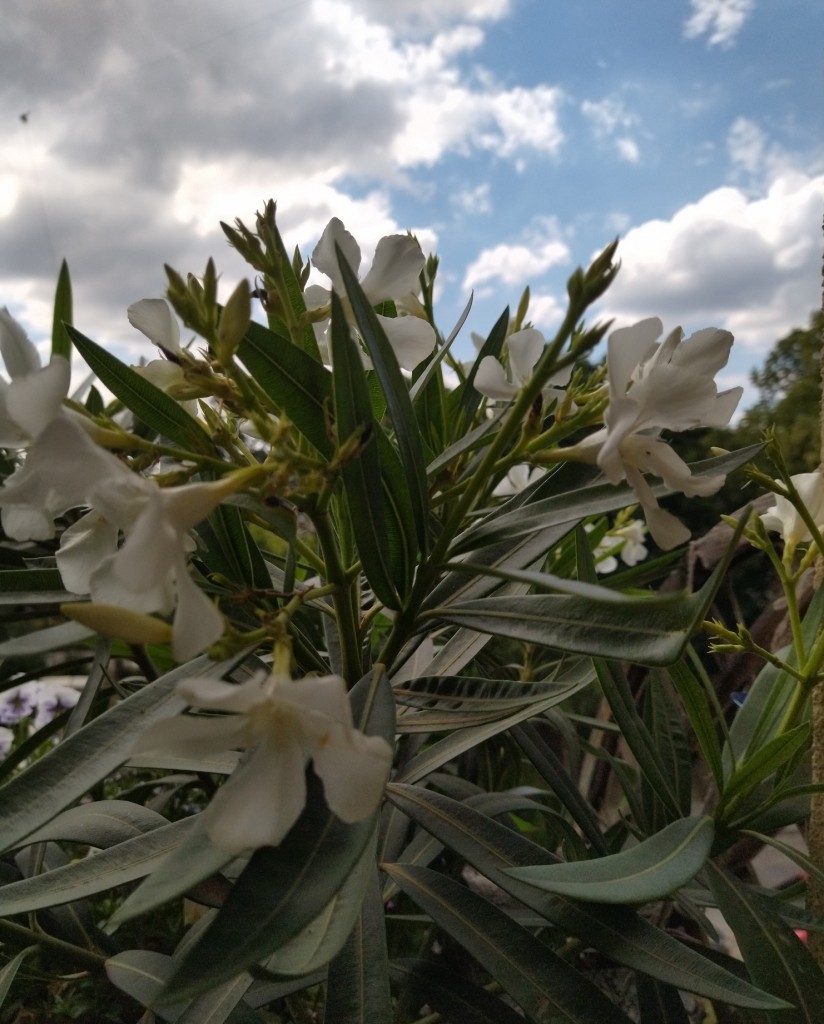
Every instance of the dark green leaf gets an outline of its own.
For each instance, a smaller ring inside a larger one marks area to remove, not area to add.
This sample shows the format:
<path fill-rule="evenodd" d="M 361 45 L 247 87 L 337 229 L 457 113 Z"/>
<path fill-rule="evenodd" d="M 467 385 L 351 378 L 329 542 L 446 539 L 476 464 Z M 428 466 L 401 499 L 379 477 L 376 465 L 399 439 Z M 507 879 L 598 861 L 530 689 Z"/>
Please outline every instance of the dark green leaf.
<path fill-rule="evenodd" d="M 789 731 L 773 738 L 764 747 L 753 753 L 736 768 L 729 777 L 722 791 L 722 807 L 745 798 L 757 788 L 759 784 L 789 762 L 797 753 L 808 745 L 811 727 L 809 723 L 803 723 Z"/>
<path fill-rule="evenodd" d="M 390 976 L 406 991 L 410 992 L 416 1012 L 421 1013 L 424 1006 L 428 1006 L 451 1024 L 522 1024 L 523 1018 L 508 1005 L 491 993 L 463 978 L 451 968 L 434 962 L 409 958 L 393 960 L 389 965 Z"/>
<path fill-rule="evenodd" d="M 332 399 L 332 378 L 330 372 L 318 361 L 283 337 L 252 321 L 247 333 L 238 346 L 237 355 L 257 383 L 271 400 L 277 411 L 283 413 L 323 456 L 330 457 L 335 449 L 326 430 L 327 415 Z"/>
<path fill-rule="evenodd" d="M 203 557 L 210 570 L 223 572 L 229 579 L 248 587 L 264 590 L 271 587 L 271 578 L 263 558 L 245 523 L 238 507 L 230 504 L 219 504 L 208 517 L 208 524 L 201 524 L 197 531 L 210 542 L 208 553 Z"/>
<path fill-rule="evenodd" d="M 775 1007 L 782 1004 L 692 950 L 626 907 L 583 904 L 530 887 L 512 878 L 507 869 L 528 864 L 557 862 L 554 855 L 467 805 L 420 787 L 393 785 L 388 786 L 387 794 L 395 805 L 490 880 L 568 934 L 574 935 L 619 963 L 681 989 L 738 1006 L 758 1008 Z"/>
<path fill-rule="evenodd" d="M 824 997 L 824 976 L 810 953 L 787 925 L 766 910 L 761 900 L 751 898 L 746 886 L 728 873 L 709 863 L 706 870 L 708 880 L 721 912 L 734 933 L 749 973 L 754 982 L 795 1008 L 792 1012 L 769 1013 L 769 1019 L 777 1024 L 819 1024 Z"/>
<path fill-rule="evenodd" d="M 692 879 L 704 864 L 712 845 L 714 830 L 712 819 L 689 817 L 674 822 L 653 836 L 619 853 L 583 861 L 515 868 L 509 872 L 513 877 L 544 890 L 588 902 L 618 904 L 646 903 L 669 896 Z"/>
<path fill-rule="evenodd" d="M 415 519 L 419 548 L 425 552 L 428 545 L 428 530 L 427 521 L 429 504 L 425 465 L 421 444 L 420 432 L 405 380 L 402 375 L 394 352 L 354 273 L 336 245 L 338 264 L 359 331 L 381 382 L 408 482 L 411 506 Z"/>
<path fill-rule="evenodd" d="M 214 445 L 200 423 L 185 411 L 180 404 L 145 378 L 121 362 L 114 356 L 69 325 L 67 330 L 75 347 L 100 380 L 126 407 L 160 435 L 173 441 L 184 448 L 203 454 L 214 454 Z"/>
<path fill-rule="evenodd" d="M 715 783 L 720 787 L 723 775 L 722 757 L 715 720 L 712 713 L 713 704 L 687 660 L 682 658 L 668 668 L 668 675 L 676 689 L 705 761 L 712 772 Z"/>
<path fill-rule="evenodd" d="M 61 263 L 57 284 L 54 303 L 51 356 L 60 356 L 71 360 L 71 340 L 67 333 L 64 325 L 71 325 L 73 321 L 73 308 L 71 280 L 68 265 L 65 259 Z"/>
<path fill-rule="evenodd" d="M 388 981 L 388 958 L 386 942 L 386 927 L 377 870 L 374 860 L 374 850 L 370 847 L 366 861 L 368 869 L 366 892 L 361 894 L 361 910 L 343 948 L 329 966 L 324 1021 L 328 1024 L 376 1024 L 393 1020 L 391 998 Z"/>
<path fill-rule="evenodd" d="M 388 874 L 434 921 L 464 947 L 519 1004 L 532 1021 L 543 1021 L 548 1017 L 573 1024 L 628 1024 L 628 1018 L 581 974 L 501 910 L 455 881 L 428 868 L 396 864 L 385 866 Z"/>
<path fill-rule="evenodd" d="M 379 600 L 392 609 L 399 610 L 398 584 L 404 586 L 407 574 L 406 567 L 401 564 L 402 578 L 398 579 L 387 562 L 387 522 L 376 436 L 378 428 L 374 420 L 359 350 L 351 335 L 339 298 L 333 292 L 330 338 L 334 370 L 333 383 L 335 418 L 339 445 L 357 443 L 357 450 L 343 464 L 342 475 L 349 508 L 351 525 L 365 575 Z"/>
<path fill-rule="evenodd" d="M 448 409 L 449 421 L 452 425 L 453 437 L 457 437 L 465 432 L 466 426 L 472 422 L 483 398 L 474 386 L 474 382 L 480 362 L 487 356 L 498 358 L 500 354 L 509 329 L 510 321 L 510 312 L 508 306 L 498 319 L 484 342 L 466 379 L 450 396 Z"/>

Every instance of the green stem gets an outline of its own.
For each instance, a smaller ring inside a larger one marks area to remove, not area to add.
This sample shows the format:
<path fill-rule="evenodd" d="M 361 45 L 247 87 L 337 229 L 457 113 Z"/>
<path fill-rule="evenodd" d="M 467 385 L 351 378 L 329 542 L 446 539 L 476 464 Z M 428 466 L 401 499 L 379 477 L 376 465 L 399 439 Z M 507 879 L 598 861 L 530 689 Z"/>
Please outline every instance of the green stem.
<path fill-rule="evenodd" d="M 0 920 L 0 936 L 8 938 L 10 942 L 24 946 L 35 944 L 60 956 L 72 960 L 75 964 L 81 963 L 87 968 L 100 972 L 105 971 L 106 957 L 93 951 L 72 944 L 7 920 Z"/>

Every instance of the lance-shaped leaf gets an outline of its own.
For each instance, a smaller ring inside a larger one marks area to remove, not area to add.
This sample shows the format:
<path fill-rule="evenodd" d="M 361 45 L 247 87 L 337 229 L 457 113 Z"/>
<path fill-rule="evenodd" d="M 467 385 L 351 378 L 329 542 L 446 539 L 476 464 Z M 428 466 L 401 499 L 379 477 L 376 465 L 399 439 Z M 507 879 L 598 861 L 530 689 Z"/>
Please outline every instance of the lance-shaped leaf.
<path fill-rule="evenodd" d="M 102 383 L 136 416 L 159 434 L 192 451 L 213 455 L 215 451 L 213 443 L 199 422 L 186 412 L 177 401 L 71 326 L 66 326 L 75 347 Z"/>
<path fill-rule="evenodd" d="M 428 531 L 427 527 L 428 499 L 425 463 L 418 424 L 406 384 L 393 349 L 357 279 L 340 250 L 336 244 L 338 264 L 359 331 L 372 361 L 384 392 L 390 417 L 394 428 L 398 447 L 407 477 L 412 510 L 415 518 L 419 546 L 424 552 L 428 545 Z"/>
<path fill-rule="evenodd" d="M 769 1021 L 780 1024 L 819 1024 L 824 997 L 824 976 L 809 951 L 788 926 L 766 908 L 762 899 L 752 898 L 747 887 L 727 872 L 710 863 L 707 867 L 707 878 L 720 910 L 734 933 L 752 980 L 795 1008 L 791 1011 L 769 1014 Z"/>
<path fill-rule="evenodd" d="M 688 817 L 672 823 L 655 835 L 620 853 L 583 861 L 515 868 L 508 871 L 513 877 L 543 890 L 594 903 L 639 904 L 665 898 L 690 881 L 702 867 L 709 853 L 714 835 L 713 819 L 706 817 Z"/>
<path fill-rule="evenodd" d="M 450 552 L 451 556 L 558 524 L 577 522 L 589 516 L 606 513 L 637 502 L 637 495 L 625 484 L 614 485 L 601 483 L 586 486 L 524 505 L 510 512 L 492 514 L 457 538 Z M 691 464 L 692 477 L 726 475 L 754 458 L 764 446 L 754 445 L 726 455 Z M 662 483 L 652 483 L 651 488 L 656 497 L 663 497 L 674 492 Z"/>
<path fill-rule="evenodd" d="M 557 1020 L 575 1024 L 628 1024 L 628 1018 L 598 989 L 582 975 L 504 912 L 456 881 L 430 869 L 409 865 L 385 865 L 386 871 L 399 887 L 475 958 L 524 1010 L 531 1021 Z"/>
<path fill-rule="evenodd" d="M 376 437 L 379 428 L 375 422 L 360 355 L 346 322 L 340 300 L 333 291 L 331 316 L 330 345 L 334 369 L 333 384 L 335 419 L 339 445 L 356 444 L 356 450 L 343 462 L 342 473 L 352 527 L 364 572 L 377 597 L 390 608 L 399 609 L 398 583 L 402 587 L 408 574 L 404 565 L 396 565 L 394 574 L 387 560 L 387 521 Z"/>
<path fill-rule="evenodd" d="M 73 304 L 71 280 L 68 265 L 65 259 L 61 263 L 56 289 L 53 314 L 52 343 L 51 356 L 59 356 L 71 360 L 71 340 L 66 330 L 66 326 L 73 323 Z"/>
<path fill-rule="evenodd" d="M 359 901 L 361 910 L 340 953 L 329 965 L 324 1020 L 330 1024 L 369 1024 L 393 1019 L 392 1004 L 389 983 L 386 927 L 376 864 L 373 849 L 368 849 L 369 859 L 366 889 Z"/>
<path fill-rule="evenodd" d="M 392 961 L 389 965 L 390 976 L 404 989 L 411 992 L 422 1008 L 426 1004 L 451 1024 L 522 1024 L 523 1019 L 518 1012 L 491 993 L 463 978 L 452 969 L 435 962 L 410 958 L 400 958 Z"/>
<path fill-rule="evenodd" d="M 617 962 L 681 989 L 738 1006 L 759 1009 L 780 1007 L 783 1003 L 719 966 L 651 924 L 628 907 L 581 903 L 528 886 L 512 877 L 508 869 L 538 863 L 555 863 L 558 858 L 511 829 L 492 820 L 472 807 L 420 787 L 393 784 L 388 787 L 387 795 L 396 806 L 494 883 L 567 934 L 575 936 Z"/>
<path fill-rule="evenodd" d="M 237 506 L 233 504 L 222 504 L 216 507 L 206 521 L 199 525 L 198 534 L 209 549 L 203 557 L 211 572 L 221 572 L 232 580 L 252 588 L 265 589 L 271 587 L 271 578 L 260 550 L 251 535 Z"/>
<path fill-rule="evenodd" d="M 457 437 L 459 433 L 463 433 L 467 424 L 471 423 L 479 407 L 483 397 L 473 384 L 481 361 L 488 356 L 498 359 L 509 329 L 510 309 L 506 307 L 485 340 L 465 381 L 449 397 L 448 411 L 453 428 L 453 437 Z"/>
<path fill-rule="evenodd" d="M 285 415 L 305 438 L 326 458 L 332 455 L 334 447 L 326 429 L 327 408 L 331 405 L 332 393 L 331 374 L 321 363 L 289 341 L 253 321 L 237 349 L 237 355 L 257 383 L 271 400 L 277 411 Z"/>

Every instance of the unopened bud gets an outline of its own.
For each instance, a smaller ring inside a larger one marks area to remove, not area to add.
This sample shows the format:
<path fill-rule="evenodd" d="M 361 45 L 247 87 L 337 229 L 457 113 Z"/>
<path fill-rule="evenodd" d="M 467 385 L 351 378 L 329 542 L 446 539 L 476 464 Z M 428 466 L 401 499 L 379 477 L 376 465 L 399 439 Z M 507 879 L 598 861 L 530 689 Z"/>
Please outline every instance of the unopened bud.
<path fill-rule="evenodd" d="M 61 613 L 102 635 L 136 644 L 162 644 L 171 643 L 173 630 L 171 625 L 156 617 L 111 605 L 88 602 L 72 602 L 60 605 Z"/>

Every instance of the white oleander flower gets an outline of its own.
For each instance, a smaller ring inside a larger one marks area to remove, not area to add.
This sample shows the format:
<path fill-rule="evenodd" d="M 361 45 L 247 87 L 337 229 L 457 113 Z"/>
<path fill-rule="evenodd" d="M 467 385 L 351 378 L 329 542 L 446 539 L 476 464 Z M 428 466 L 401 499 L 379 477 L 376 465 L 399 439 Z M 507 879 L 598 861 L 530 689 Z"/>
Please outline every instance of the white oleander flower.
<path fill-rule="evenodd" d="M 651 318 L 612 333 L 608 341 L 607 364 L 609 403 L 604 415 L 605 425 L 581 444 L 581 453 L 595 461 L 612 484 L 626 479 L 639 498 L 653 539 L 662 549 L 669 549 L 689 539 L 689 531 L 676 517 L 658 507 L 658 503 L 643 474 L 649 472 L 659 477 L 672 489 L 688 495 L 706 496 L 715 493 L 725 481 L 722 474 L 696 480 L 683 460 L 658 436 L 663 429 L 678 431 L 700 426 L 727 426 L 744 390 L 739 386 L 719 393 L 713 377 L 727 362 L 734 337 L 729 332 L 712 327 L 699 331 L 686 340 L 678 327 L 660 344 L 655 343 L 663 328 L 660 319 Z"/>
<path fill-rule="evenodd" d="M 371 268 L 359 283 L 372 306 L 392 300 L 401 314 L 405 301 L 409 300 L 410 309 L 417 309 L 419 304 L 414 302 L 414 294 L 419 286 L 419 275 L 425 264 L 425 257 L 416 239 L 407 235 L 384 236 L 378 243 Z M 430 324 L 417 315 L 391 317 L 377 316 L 402 368 L 411 370 L 430 355 L 436 345 L 436 335 Z M 346 293 L 336 256 L 335 245 L 339 246 L 349 266 L 356 274 L 360 266 L 361 252 L 358 243 L 338 218 L 331 218 L 313 252 L 311 260 L 314 266 L 330 279 L 334 291 L 345 301 Z M 330 302 L 330 291 L 316 284 L 305 288 L 304 297 L 308 310 L 326 308 Z M 327 348 L 323 323 L 315 323 L 320 346 Z"/>
<path fill-rule="evenodd" d="M 799 544 L 810 542 L 812 538 L 809 529 L 796 508 L 788 499 L 780 495 L 776 495 L 774 504 L 761 517 L 764 525 L 767 529 L 779 532 L 784 540 L 787 557 L 792 558 L 792 553 Z M 802 501 L 819 530 L 824 532 L 824 478 L 819 470 L 811 472 L 793 475 L 791 479 Z"/>
<path fill-rule="evenodd" d="M 479 364 L 473 385 L 481 394 L 493 399 L 512 399 L 529 381 L 546 345 L 546 338 L 534 328 L 526 328 L 510 335 L 507 341 L 509 356 L 510 378 L 508 378 L 501 363 L 492 356 L 485 356 Z M 571 365 L 555 373 L 549 380 L 542 393 L 545 407 L 552 401 L 561 399 L 565 393 L 559 388 L 568 383 L 571 375 Z"/>
<path fill-rule="evenodd" d="M 383 738 L 367 736 L 354 727 L 344 681 L 338 676 L 309 677 L 295 681 L 277 672 L 234 685 L 208 678 L 195 678 L 180 683 L 176 692 L 194 707 L 231 714 L 216 716 L 184 715 L 154 725 L 139 739 L 134 754 L 173 752 L 196 758 L 235 749 L 251 751 L 206 809 L 208 834 L 218 848 L 237 855 L 264 845 L 278 846 L 295 823 L 306 803 L 305 769 L 310 761 L 322 782 L 328 807 L 348 824 L 369 816 L 381 800 L 391 763 L 392 750 Z"/>
<path fill-rule="evenodd" d="M 54 356 L 46 366 L 42 366 L 36 349 L 22 328 L 4 306 L 0 311 L 0 349 L 10 381 L 0 377 L 0 447 L 16 448 L 29 446 L 59 413 L 70 384 L 70 364 L 63 356 Z"/>
<path fill-rule="evenodd" d="M 647 528 L 641 520 L 631 520 L 622 526 L 614 527 L 604 534 L 593 552 L 596 571 L 601 575 L 613 572 L 619 567 L 619 561 L 630 567 L 636 565 L 646 557 L 648 553 L 645 543 Z"/>

